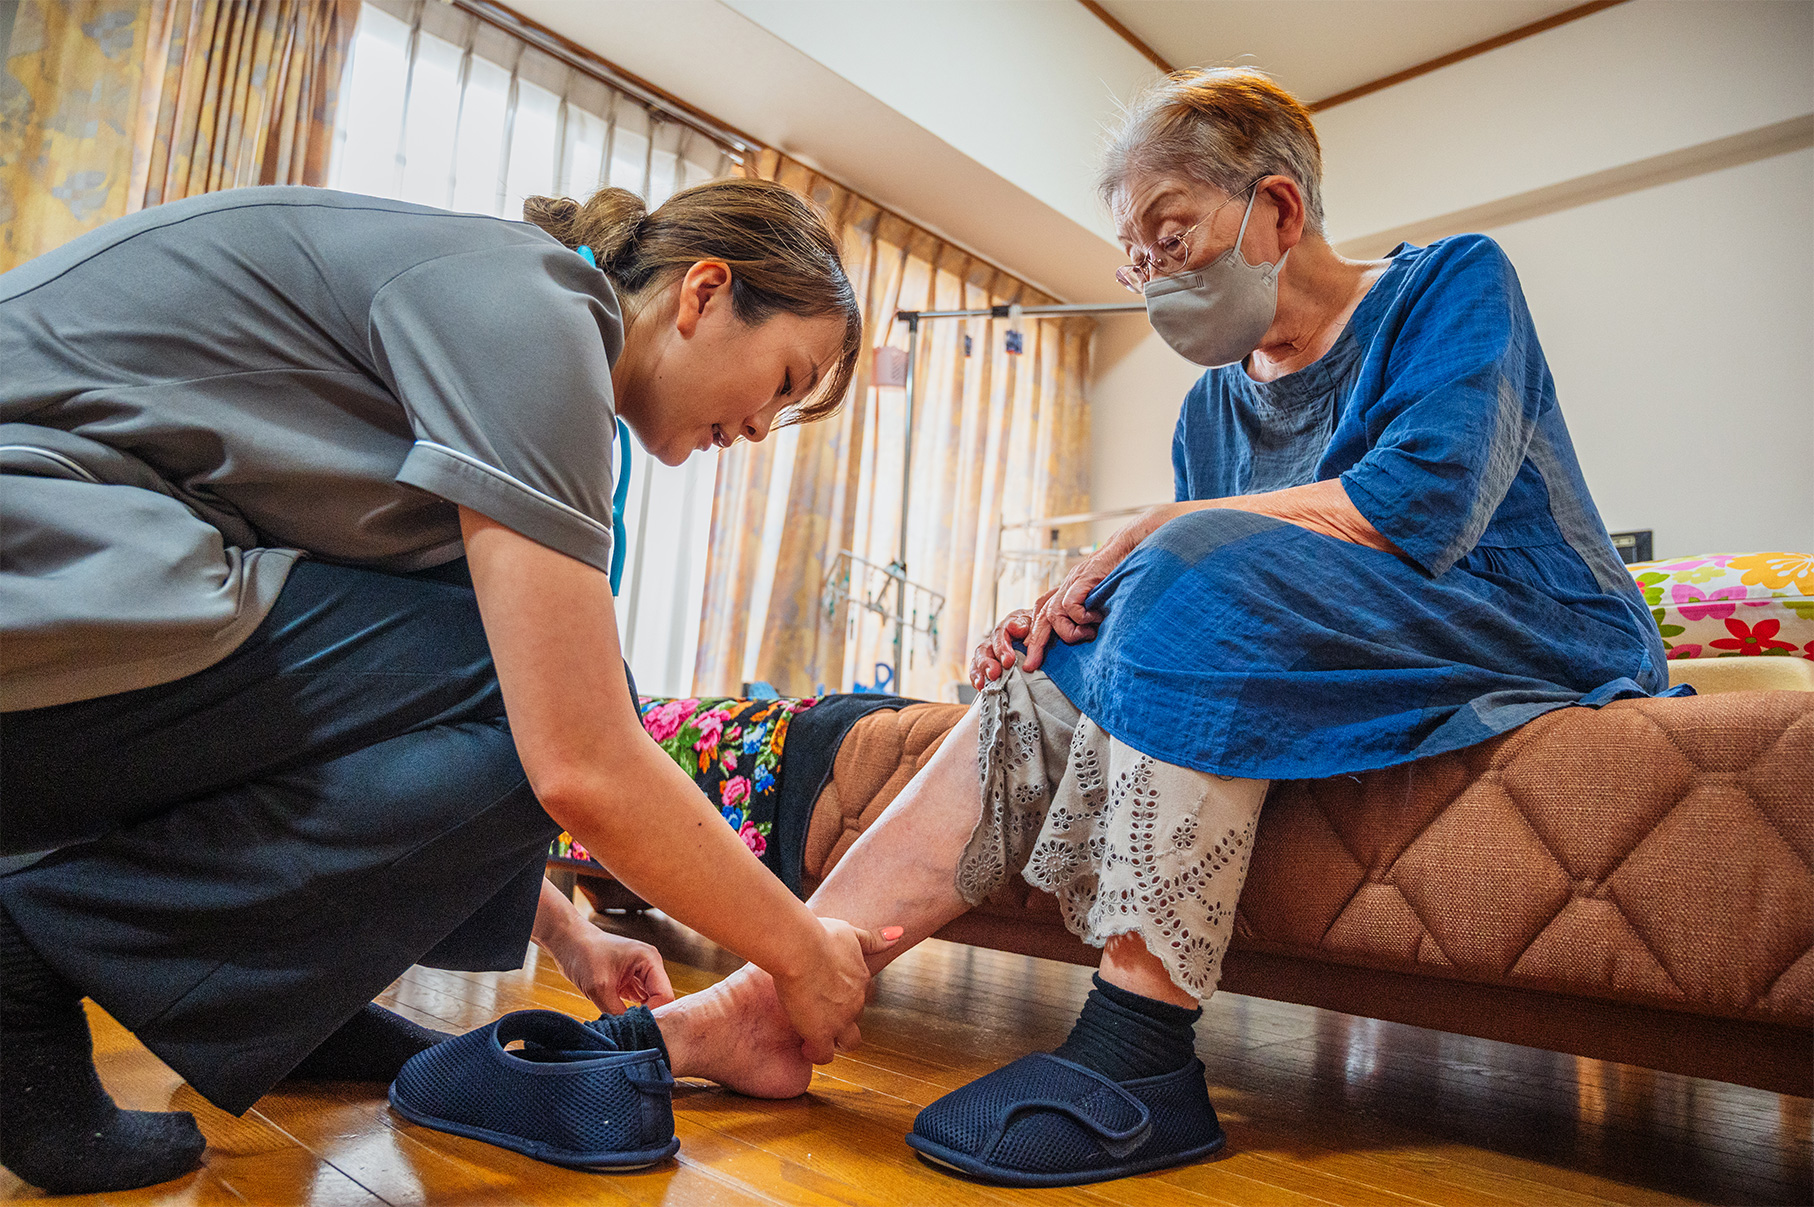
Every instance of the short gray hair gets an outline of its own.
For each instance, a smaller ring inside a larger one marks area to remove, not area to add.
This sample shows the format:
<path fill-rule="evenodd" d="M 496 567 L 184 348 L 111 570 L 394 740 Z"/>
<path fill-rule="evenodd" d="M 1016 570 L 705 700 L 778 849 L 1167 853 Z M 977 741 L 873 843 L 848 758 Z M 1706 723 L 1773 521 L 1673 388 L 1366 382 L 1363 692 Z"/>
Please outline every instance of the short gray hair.
<path fill-rule="evenodd" d="M 1258 68 L 1184 68 L 1149 86 L 1128 105 L 1120 125 L 1110 135 L 1097 187 L 1104 201 L 1113 208 L 1130 176 L 1149 174 L 1176 175 L 1221 189 L 1233 197 L 1258 178 L 1276 174 L 1292 178 L 1304 197 L 1307 225 L 1316 235 L 1324 233 L 1320 146 L 1308 109 Z"/>

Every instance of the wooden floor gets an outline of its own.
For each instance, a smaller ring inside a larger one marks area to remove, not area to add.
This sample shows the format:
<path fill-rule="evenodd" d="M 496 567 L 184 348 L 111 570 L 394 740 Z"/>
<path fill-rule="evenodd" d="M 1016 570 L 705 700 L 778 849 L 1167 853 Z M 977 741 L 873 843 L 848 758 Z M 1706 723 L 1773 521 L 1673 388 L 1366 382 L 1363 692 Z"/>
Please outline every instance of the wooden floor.
<path fill-rule="evenodd" d="M 1539 1204 L 1810 1203 L 1810 1101 L 1225 994 L 1214 999 L 1199 1027 L 1199 1048 L 1230 1143 L 1220 1160 L 1078 1190 L 1014 1191 L 963 1183 L 920 1163 L 901 1141 L 917 1111 L 938 1096 L 1019 1055 L 1059 1043 L 1088 988 L 1088 970 L 930 941 L 879 976 L 877 1001 L 865 1018 L 866 1047 L 821 1071 L 803 1099 L 766 1103 L 684 1084 L 675 1097 L 680 1156 L 641 1174 L 573 1173 L 479 1143 L 409 1125 L 388 1111 L 381 1087 L 364 1084 L 279 1090 L 239 1120 L 213 1109 L 105 1015 L 93 1013 L 101 1077 L 125 1107 L 193 1110 L 210 1142 L 203 1170 L 161 1187 L 67 1204 L 666 1204 L 903 1204 L 1278 1205 Z M 521 973 L 472 975 L 412 969 L 381 1000 L 430 1025 L 458 1031 L 532 1004 L 592 1017 L 588 1003 L 535 951 Z M 608 922 L 661 946 L 678 992 L 696 991 L 729 972 L 735 962 L 688 932 L 657 917 Z M 0 1192 L 9 1202 L 35 1199 L 36 1192 L 0 1172 Z"/>

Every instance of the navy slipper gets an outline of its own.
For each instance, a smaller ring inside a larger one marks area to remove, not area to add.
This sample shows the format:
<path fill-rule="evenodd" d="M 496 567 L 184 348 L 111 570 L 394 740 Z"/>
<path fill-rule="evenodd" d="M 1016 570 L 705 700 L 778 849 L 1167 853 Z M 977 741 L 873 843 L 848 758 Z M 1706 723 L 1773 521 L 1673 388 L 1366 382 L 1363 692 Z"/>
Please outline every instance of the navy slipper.
<path fill-rule="evenodd" d="M 601 1170 L 645 1168 L 677 1152 L 671 1098 L 674 1081 L 663 1058 L 654 1050 L 627 1052 L 576 1019 L 548 1009 L 513 1011 L 488 1025 L 433 1046 L 408 1060 L 391 1086 L 388 1100 L 400 1115 L 423 1126 L 492 1143 L 555 1164 Z M 522 1049 L 507 1050 L 508 1043 L 523 1040 Z"/>
<path fill-rule="evenodd" d="M 1195 1060 L 1174 1073 L 1118 1083 L 1095 1071 L 1045 1052 L 1022 1058 L 938 1099 L 919 1114 L 906 1142 L 928 1160 L 982 1180 L 1013 1186 L 1065 1186 L 1100 1181 L 1182 1164 L 1220 1151 L 1226 1139 L 1207 1094 L 1204 1065 Z"/>

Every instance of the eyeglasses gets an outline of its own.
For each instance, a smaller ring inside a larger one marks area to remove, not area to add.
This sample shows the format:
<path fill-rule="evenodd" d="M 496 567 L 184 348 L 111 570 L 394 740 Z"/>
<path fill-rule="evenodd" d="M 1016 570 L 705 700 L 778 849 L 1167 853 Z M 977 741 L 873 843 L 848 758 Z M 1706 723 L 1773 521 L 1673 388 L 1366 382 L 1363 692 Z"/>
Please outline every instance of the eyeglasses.
<path fill-rule="evenodd" d="M 1134 249 L 1130 263 L 1116 269 L 1115 278 L 1123 287 L 1137 294 L 1143 293 L 1143 285 L 1155 277 L 1175 274 L 1187 265 L 1189 258 L 1189 238 L 1196 230 L 1210 222 L 1222 208 L 1244 196 L 1265 177 L 1256 179 L 1238 193 L 1230 196 L 1202 219 L 1181 231 L 1155 241 L 1148 250 Z"/>
<path fill-rule="evenodd" d="M 1217 211 L 1212 211 L 1210 215 L 1180 232 L 1155 241 L 1148 251 L 1135 250 L 1129 263 L 1118 268 L 1115 273 L 1116 280 L 1132 293 L 1142 293 L 1144 284 L 1157 275 L 1169 275 L 1181 269 L 1188 262 L 1189 236 L 1212 219 Z"/>

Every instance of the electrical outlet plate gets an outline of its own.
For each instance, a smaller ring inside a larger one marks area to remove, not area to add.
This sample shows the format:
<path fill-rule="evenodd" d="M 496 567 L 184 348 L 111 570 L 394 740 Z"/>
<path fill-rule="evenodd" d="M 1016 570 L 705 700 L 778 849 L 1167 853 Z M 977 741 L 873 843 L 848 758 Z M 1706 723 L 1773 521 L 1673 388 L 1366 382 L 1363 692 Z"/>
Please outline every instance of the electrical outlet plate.
<path fill-rule="evenodd" d="M 1610 534 L 1613 545 L 1626 565 L 1653 560 L 1653 530 L 1637 530 Z"/>

